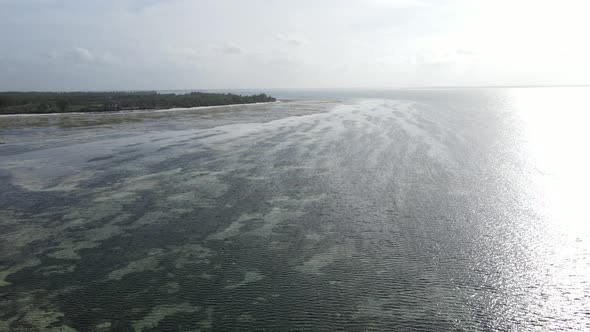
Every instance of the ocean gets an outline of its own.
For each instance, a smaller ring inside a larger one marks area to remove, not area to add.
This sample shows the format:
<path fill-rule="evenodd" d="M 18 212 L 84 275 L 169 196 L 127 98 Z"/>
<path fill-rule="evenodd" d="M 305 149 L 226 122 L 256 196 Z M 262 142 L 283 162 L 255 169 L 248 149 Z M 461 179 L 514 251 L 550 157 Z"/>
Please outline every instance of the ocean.
<path fill-rule="evenodd" d="M 223 108 L 140 113 L 0 116 L 0 189 L 0 331 L 231 331 L 334 331 L 397 330 L 410 331 L 553 331 L 590 329 L 590 218 L 586 208 L 589 184 L 590 88 L 417 89 L 409 90 L 267 90 L 283 102 Z"/>

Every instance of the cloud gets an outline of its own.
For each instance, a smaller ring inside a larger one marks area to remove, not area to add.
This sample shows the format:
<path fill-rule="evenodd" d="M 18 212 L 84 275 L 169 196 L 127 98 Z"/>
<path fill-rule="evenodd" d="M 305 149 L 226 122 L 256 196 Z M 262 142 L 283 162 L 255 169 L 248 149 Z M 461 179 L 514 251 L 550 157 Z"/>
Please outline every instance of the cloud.
<path fill-rule="evenodd" d="M 276 35 L 277 39 L 286 44 L 294 46 L 300 46 L 308 43 L 308 42 L 305 38 L 300 35 L 296 34 L 284 34 L 280 33 Z"/>
<path fill-rule="evenodd" d="M 463 48 L 456 49 L 438 49 L 422 50 L 418 52 L 410 59 L 409 63 L 424 65 L 439 65 L 462 64 L 467 64 L 473 61 L 477 54 L 475 51 Z"/>
<path fill-rule="evenodd" d="M 396 26 L 389 26 L 381 29 L 377 29 L 378 33 L 380 33 L 384 36 L 386 37 L 390 37 L 398 35 L 401 33 L 403 33 L 403 31 L 400 27 Z"/>
<path fill-rule="evenodd" d="M 172 62 L 178 64 L 200 65 L 202 63 L 203 59 L 202 53 L 198 50 L 193 48 L 182 48 L 178 49 L 172 49 L 168 51 L 168 59 Z"/>
<path fill-rule="evenodd" d="M 77 47 L 70 50 L 65 53 L 65 58 L 72 60 L 76 62 L 87 63 L 92 63 L 96 61 L 96 58 L 88 49 Z"/>
<path fill-rule="evenodd" d="M 381 7 L 398 8 L 404 8 L 423 7 L 427 7 L 430 5 L 425 2 L 420 0 L 370 0 L 369 3 L 373 5 Z"/>
<path fill-rule="evenodd" d="M 98 54 L 93 52 L 86 48 L 80 47 L 75 47 L 68 50 L 60 52 L 50 52 L 50 58 L 54 60 L 60 60 L 71 63 L 75 64 L 92 65 L 110 65 L 118 63 L 120 61 L 110 53 L 102 53 Z"/>
<path fill-rule="evenodd" d="M 347 0 L 302 1 L 232 0 L 204 1 L 176 0 L 113 0 L 91 1 L 67 0 L 0 0 L 0 22 L 4 23 L 0 29 L 0 87 L 7 89 L 106 87 L 111 86 L 132 89 L 151 85 L 155 88 L 182 87 L 216 87 L 257 86 L 280 87 L 298 86 L 407 85 L 457 84 L 460 77 L 462 84 L 487 82 L 494 85 L 511 79 L 532 81 L 571 78 L 571 83 L 588 83 L 590 46 L 580 42 L 590 25 L 584 16 L 590 6 L 582 0 L 556 7 L 545 2 L 500 0 L 493 2 L 464 0 Z M 7 68 L 16 68 L 19 75 L 7 75 Z M 557 24 L 546 25 L 549 15 Z M 523 13 L 528 18 L 525 25 L 522 21 Z M 429 74 L 437 72 L 436 80 Z"/>
<path fill-rule="evenodd" d="M 173 2 L 173 0 L 163 1 L 165 0 L 132 0 L 130 1 L 128 0 L 128 4 L 129 8 L 137 10 L 143 10 L 143 9 L 155 6 Z"/>
<path fill-rule="evenodd" d="M 457 54 L 469 56 L 476 56 L 477 54 L 478 53 L 472 50 L 466 49 L 460 49 L 462 48 L 456 50 L 456 52 Z"/>
<path fill-rule="evenodd" d="M 225 44 L 216 45 L 212 48 L 217 52 L 230 55 L 234 55 L 243 53 L 243 52 L 242 48 L 234 44 L 230 43 L 223 43 Z"/>

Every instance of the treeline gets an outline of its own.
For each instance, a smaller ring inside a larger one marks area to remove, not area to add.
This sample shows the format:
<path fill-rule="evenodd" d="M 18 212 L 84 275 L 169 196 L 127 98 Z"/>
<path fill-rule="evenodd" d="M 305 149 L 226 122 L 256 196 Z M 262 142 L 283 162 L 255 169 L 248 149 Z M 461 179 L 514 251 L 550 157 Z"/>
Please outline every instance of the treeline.
<path fill-rule="evenodd" d="M 228 93 L 212 93 L 194 92 L 187 94 L 163 94 L 153 91 L 144 92 L 70 92 L 66 93 L 46 92 L 0 92 L 0 114 L 51 113 L 78 112 L 100 112 L 145 109 L 157 109 L 180 108 L 237 104 L 244 104 L 262 102 L 273 102 L 277 99 L 265 94 L 249 95 L 240 95 Z"/>

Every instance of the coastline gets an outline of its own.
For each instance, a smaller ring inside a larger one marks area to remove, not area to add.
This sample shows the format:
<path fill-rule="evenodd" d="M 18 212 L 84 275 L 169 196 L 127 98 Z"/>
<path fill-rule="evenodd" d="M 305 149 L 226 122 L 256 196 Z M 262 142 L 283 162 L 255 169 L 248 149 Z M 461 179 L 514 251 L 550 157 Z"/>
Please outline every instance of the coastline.
<path fill-rule="evenodd" d="M 204 106 L 200 106 L 185 108 L 174 108 L 152 109 L 127 110 L 123 111 L 114 111 L 92 112 L 75 112 L 41 113 L 35 113 L 27 114 L 23 113 L 19 114 L 0 114 L 0 119 L 6 117 L 24 117 L 47 116 L 76 115 L 83 115 L 87 114 L 98 115 L 103 114 L 107 115 L 126 114 L 158 113 L 166 112 L 183 111 L 192 110 L 211 109 L 242 106 L 271 104 L 285 102 L 281 100 L 277 100 L 273 102 L 266 102 L 246 103 L 222 105 Z"/>

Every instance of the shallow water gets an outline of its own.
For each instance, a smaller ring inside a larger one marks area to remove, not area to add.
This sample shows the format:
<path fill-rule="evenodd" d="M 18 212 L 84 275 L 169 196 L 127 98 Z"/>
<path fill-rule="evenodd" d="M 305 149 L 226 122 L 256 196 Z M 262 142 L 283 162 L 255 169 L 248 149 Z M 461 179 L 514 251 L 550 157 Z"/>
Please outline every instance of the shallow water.
<path fill-rule="evenodd" d="M 339 93 L 324 95 L 341 101 L 301 101 L 267 105 L 253 105 L 224 110 L 170 112 L 157 114 L 126 114 L 0 118 L 0 136 L 8 143 L 0 146 L 0 330 L 138 330 L 407 330 L 590 330 L 590 221 L 585 207 L 590 165 L 587 155 L 589 88 L 455 90 Z"/>

